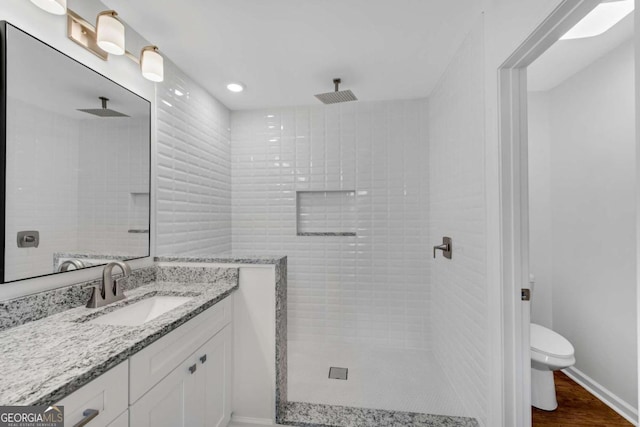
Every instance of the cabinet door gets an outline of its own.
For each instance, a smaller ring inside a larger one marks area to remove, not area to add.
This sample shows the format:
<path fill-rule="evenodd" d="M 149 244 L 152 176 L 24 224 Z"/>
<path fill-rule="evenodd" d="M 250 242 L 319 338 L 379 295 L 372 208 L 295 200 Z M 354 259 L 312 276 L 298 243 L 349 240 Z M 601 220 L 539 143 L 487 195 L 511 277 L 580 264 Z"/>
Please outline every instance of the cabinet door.
<path fill-rule="evenodd" d="M 129 412 L 128 410 L 123 413 L 120 416 L 110 423 L 109 423 L 107 427 L 129 427 Z"/>
<path fill-rule="evenodd" d="M 209 427 L 224 427 L 230 422 L 231 409 L 232 385 L 231 381 L 232 367 L 232 327 L 228 325 L 200 348 L 195 355 L 198 362 L 198 388 L 201 392 L 203 398 L 204 426 Z"/>
<path fill-rule="evenodd" d="M 202 396 L 199 396 L 197 379 L 200 368 L 190 357 L 174 370 L 130 407 L 130 425 L 137 427 L 199 427 L 203 426 Z"/>

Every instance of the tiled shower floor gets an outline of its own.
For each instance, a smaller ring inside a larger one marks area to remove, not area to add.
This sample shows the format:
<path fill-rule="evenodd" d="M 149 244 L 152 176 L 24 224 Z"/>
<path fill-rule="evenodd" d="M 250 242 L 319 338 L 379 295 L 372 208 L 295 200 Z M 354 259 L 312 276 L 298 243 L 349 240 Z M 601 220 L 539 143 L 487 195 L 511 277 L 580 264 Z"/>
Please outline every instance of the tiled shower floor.
<path fill-rule="evenodd" d="M 288 401 L 303 402 L 420 413 L 459 416 L 469 416 L 464 411 L 451 386 L 438 366 L 430 352 L 415 350 L 401 350 L 343 344 L 334 344 L 288 341 Z M 348 380 L 327 379 L 330 366 L 348 368 Z"/>

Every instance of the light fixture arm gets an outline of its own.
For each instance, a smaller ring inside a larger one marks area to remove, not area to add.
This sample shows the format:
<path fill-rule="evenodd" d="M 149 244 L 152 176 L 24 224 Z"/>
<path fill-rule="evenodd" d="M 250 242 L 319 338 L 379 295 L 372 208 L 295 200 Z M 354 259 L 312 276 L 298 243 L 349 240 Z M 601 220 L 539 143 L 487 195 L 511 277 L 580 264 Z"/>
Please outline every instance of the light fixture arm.
<path fill-rule="evenodd" d="M 109 15 L 113 17 L 117 17 L 118 15 L 118 13 L 114 10 L 106 10 L 108 11 L 103 11 L 99 13 L 98 12 L 97 18 L 101 17 L 99 16 Z"/>

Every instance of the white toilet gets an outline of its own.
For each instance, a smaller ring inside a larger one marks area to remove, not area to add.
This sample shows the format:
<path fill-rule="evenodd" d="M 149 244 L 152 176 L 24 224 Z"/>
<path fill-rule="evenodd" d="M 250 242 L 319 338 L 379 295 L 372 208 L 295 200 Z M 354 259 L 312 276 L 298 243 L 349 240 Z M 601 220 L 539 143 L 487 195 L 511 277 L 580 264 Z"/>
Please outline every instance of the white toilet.
<path fill-rule="evenodd" d="M 533 323 L 530 325 L 531 345 L 530 353 L 531 357 L 532 406 L 547 411 L 552 411 L 557 408 L 557 404 L 553 371 L 562 369 L 575 365 L 574 348 L 570 342 L 559 334 L 545 327 Z"/>

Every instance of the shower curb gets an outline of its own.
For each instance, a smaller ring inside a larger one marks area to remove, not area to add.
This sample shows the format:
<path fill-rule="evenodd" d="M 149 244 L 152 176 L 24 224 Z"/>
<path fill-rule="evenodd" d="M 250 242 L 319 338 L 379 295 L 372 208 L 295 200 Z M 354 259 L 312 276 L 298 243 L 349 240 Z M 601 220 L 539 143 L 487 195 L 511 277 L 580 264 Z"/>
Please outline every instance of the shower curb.
<path fill-rule="evenodd" d="M 361 408 L 300 402 L 286 402 L 279 424 L 303 427 L 368 427 L 375 426 L 382 427 L 403 426 L 426 427 L 479 427 L 477 420 L 473 418 L 453 416 L 438 415 L 376 409 Z"/>

